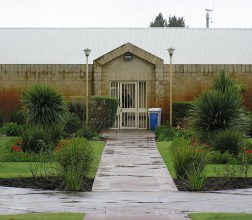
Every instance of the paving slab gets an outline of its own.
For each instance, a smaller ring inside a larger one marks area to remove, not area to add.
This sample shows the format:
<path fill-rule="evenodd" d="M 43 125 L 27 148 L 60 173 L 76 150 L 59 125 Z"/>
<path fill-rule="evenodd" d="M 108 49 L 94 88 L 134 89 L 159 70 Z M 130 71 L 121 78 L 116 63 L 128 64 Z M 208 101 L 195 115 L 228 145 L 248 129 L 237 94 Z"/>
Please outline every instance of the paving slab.
<path fill-rule="evenodd" d="M 94 182 L 92 190 L 96 192 L 103 191 L 116 191 L 120 192 L 133 191 L 137 192 L 144 191 L 178 191 L 178 190 L 171 177 L 156 147 L 153 133 L 146 131 L 111 131 L 103 134 L 104 137 L 108 138 L 103 152 L 98 170 Z"/>
<path fill-rule="evenodd" d="M 113 215 L 97 215 L 90 214 L 92 215 L 86 215 L 84 219 L 85 220 L 121 220 L 181 220 L 190 219 L 186 217 L 187 216 L 183 214 L 179 215 L 162 216 L 148 215 L 137 216 L 129 215 L 119 215 L 121 216 Z"/>
<path fill-rule="evenodd" d="M 5 187 L 0 187 L 0 214 L 7 214 L 29 213 L 38 212 L 82 212 L 88 214 L 96 214 L 114 216 L 112 215 L 147 216 L 180 216 L 192 212 L 219 212 L 242 213 L 248 213 L 252 214 L 252 190 L 245 189 L 233 191 L 231 190 L 220 192 L 177 192 L 173 191 L 151 192 L 73 192 L 68 192 L 50 191 Z"/>

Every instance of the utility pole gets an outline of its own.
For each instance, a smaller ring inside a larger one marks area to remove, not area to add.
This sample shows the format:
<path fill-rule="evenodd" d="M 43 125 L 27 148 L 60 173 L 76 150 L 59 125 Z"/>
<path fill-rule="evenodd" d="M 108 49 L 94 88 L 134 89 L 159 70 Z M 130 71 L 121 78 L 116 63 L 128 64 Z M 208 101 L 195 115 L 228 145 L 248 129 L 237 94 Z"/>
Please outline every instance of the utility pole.
<path fill-rule="evenodd" d="M 209 20 L 211 19 L 209 15 L 209 12 L 212 12 L 214 10 L 206 9 L 204 10 L 207 12 L 206 15 L 206 28 L 209 28 Z"/>

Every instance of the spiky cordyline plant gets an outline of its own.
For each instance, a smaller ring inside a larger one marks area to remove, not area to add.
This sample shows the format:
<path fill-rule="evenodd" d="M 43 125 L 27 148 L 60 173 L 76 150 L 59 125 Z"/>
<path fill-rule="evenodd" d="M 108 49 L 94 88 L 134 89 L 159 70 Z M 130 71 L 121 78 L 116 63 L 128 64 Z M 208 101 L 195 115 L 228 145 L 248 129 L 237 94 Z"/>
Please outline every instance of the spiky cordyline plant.
<path fill-rule="evenodd" d="M 64 114 L 66 110 L 66 106 L 65 104 L 62 96 L 52 88 L 49 86 L 37 84 L 32 87 L 28 90 L 23 93 L 22 96 L 21 100 L 23 107 L 27 114 L 27 119 L 29 124 L 37 125 L 46 126 L 61 122 L 63 119 L 63 114 Z"/>
<path fill-rule="evenodd" d="M 237 87 L 235 82 L 230 76 L 226 75 L 224 71 L 222 71 L 215 80 L 214 79 L 212 90 L 206 92 L 201 95 L 193 104 L 191 111 L 191 121 L 193 126 L 195 130 L 199 135 L 200 138 L 204 140 L 208 139 L 213 133 L 219 130 L 225 130 L 231 128 L 237 129 L 245 133 L 248 129 L 248 118 L 246 112 L 242 106 L 242 97 L 241 93 Z"/>

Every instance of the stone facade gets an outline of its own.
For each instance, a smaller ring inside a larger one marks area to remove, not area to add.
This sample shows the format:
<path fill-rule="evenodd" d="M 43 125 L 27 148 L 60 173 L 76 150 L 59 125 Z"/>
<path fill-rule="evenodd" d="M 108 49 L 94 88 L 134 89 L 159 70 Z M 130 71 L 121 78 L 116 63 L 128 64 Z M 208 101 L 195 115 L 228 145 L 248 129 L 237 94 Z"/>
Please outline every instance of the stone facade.
<path fill-rule="evenodd" d="M 129 43 L 128 43 L 95 60 L 89 66 L 89 87 L 90 95 L 103 95 L 108 96 L 110 93 L 110 81 L 124 81 L 128 82 L 135 81 L 147 81 L 147 98 L 148 108 L 153 107 L 161 107 L 163 110 L 162 116 L 164 121 L 169 118 L 169 100 L 170 72 L 169 64 L 164 64 L 163 60 Z M 39 64 L 22 65 L 6 64 L 0 65 L 0 110 L 7 119 L 11 110 L 20 106 L 20 94 L 25 90 L 34 84 L 41 83 L 53 86 L 58 91 L 67 99 L 71 99 L 77 96 L 85 100 L 85 89 L 86 81 L 85 64 L 62 65 L 58 64 L 45 65 Z M 252 94 L 252 65 L 221 65 L 173 64 L 173 101 L 192 100 L 205 90 L 209 89 L 213 78 L 220 70 L 224 69 L 227 73 L 232 73 L 248 87 L 244 95 L 245 104 L 252 110 L 252 98 L 250 94 Z M 125 60 L 124 56 L 127 52 L 133 56 L 133 60 Z"/>

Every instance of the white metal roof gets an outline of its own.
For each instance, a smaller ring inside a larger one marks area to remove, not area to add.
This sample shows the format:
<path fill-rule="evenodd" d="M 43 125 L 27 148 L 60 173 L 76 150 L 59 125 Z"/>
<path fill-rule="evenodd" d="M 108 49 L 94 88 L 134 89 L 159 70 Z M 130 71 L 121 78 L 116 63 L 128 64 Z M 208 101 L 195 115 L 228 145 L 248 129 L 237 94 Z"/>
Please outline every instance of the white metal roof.
<path fill-rule="evenodd" d="M 88 47 L 92 50 L 89 58 L 90 62 L 110 51 L 128 42 L 133 44 L 163 59 L 165 63 L 169 63 L 167 48 L 172 47 L 176 49 L 174 53 L 173 60 L 174 64 L 252 64 L 252 29 L 216 29 L 166 28 L 0 28 L 0 64 L 80 64 L 85 63 L 85 56 L 83 50 Z"/>

